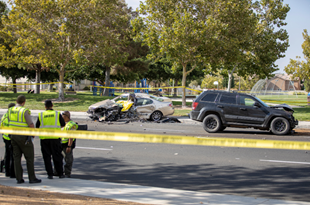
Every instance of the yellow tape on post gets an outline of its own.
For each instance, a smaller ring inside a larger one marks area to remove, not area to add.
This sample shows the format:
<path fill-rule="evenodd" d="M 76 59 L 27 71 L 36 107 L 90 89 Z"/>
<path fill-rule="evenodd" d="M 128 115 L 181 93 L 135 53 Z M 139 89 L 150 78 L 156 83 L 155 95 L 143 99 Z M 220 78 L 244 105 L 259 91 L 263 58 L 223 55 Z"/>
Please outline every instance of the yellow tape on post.
<path fill-rule="evenodd" d="M 190 136 L 159 135 L 155 134 L 122 133 L 120 132 L 108 132 L 86 131 L 66 131 L 46 129 L 24 128 L 14 128 L 1 127 L 0 133 L 6 133 L 16 135 L 39 136 L 50 136 L 64 138 L 75 138 L 80 139 L 99 140 L 118 141 L 133 142 L 156 143 L 178 144 L 187 145 L 215 146 L 230 147 L 253 148 L 281 149 L 302 150 L 310 150 L 310 142 L 292 141 L 263 140 L 251 139 L 225 138 L 206 138 Z"/>
<path fill-rule="evenodd" d="M 170 89 L 179 88 L 183 88 L 197 92 L 201 93 L 202 91 L 189 88 L 184 86 L 168 87 L 159 87 L 145 88 L 129 87 L 131 88 L 117 87 L 100 86 L 88 85 L 91 87 L 103 88 L 114 89 L 132 90 L 148 90 L 163 89 Z M 25 84 L 21 83 L 14 84 L 12 83 L 0 83 L 0 85 L 16 85 L 20 86 L 29 85 L 35 85 L 52 84 L 59 84 L 59 82 L 48 82 L 46 83 L 29 83 Z M 73 85 L 71 84 L 73 83 L 68 83 L 64 82 L 63 84 Z"/>

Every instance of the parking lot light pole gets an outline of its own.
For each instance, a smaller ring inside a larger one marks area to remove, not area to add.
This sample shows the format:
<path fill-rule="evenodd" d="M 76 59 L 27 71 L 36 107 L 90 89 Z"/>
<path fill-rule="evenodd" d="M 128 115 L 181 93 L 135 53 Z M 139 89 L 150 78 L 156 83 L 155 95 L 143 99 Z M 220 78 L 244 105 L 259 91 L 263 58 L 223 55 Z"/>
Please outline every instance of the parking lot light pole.
<path fill-rule="evenodd" d="M 218 81 L 216 81 L 215 80 L 214 85 L 217 85 L 217 90 L 219 90 L 218 83 Z"/>

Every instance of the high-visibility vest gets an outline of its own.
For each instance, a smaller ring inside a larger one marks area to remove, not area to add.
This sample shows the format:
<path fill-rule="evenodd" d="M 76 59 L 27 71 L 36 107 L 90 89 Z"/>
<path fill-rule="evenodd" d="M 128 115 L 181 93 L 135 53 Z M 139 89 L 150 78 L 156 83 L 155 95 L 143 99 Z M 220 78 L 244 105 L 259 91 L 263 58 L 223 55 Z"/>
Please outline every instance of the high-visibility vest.
<path fill-rule="evenodd" d="M 78 129 L 78 125 L 74 122 L 73 121 L 69 121 L 68 123 L 67 121 L 66 127 L 65 125 L 64 130 L 76 130 Z M 62 142 L 63 144 L 68 143 L 68 140 L 70 139 L 66 138 L 62 138 Z M 76 138 L 73 138 L 73 142 L 75 139 Z"/>
<path fill-rule="evenodd" d="M 8 114 L 6 113 L 2 116 L 1 121 L 1 126 L 4 127 L 9 127 Z M 9 134 L 5 133 L 3 133 L 3 138 L 7 140 L 12 140 L 9 138 Z"/>
<path fill-rule="evenodd" d="M 48 129 L 52 129 L 59 130 L 61 129 L 61 127 L 60 123 L 59 118 L 60 113 L 58 111 L 50 110 L 46 110 L 46 111 L 39 113 L 40 128 Z M 57 139 L 61 137 L 49 136 L 39 136 L 40 139 Z"/>
<path fill-rule="evenodd" d="M 29 127 L 24 116 L 25 112 L 28 111 L 30 116 L 31 113 L 30 110 L 21 106 L 19 107 L 14 107 L 16 106 L 9 108 L 7 114 L 8 112 L 8 117 L 9 127 Z"/>

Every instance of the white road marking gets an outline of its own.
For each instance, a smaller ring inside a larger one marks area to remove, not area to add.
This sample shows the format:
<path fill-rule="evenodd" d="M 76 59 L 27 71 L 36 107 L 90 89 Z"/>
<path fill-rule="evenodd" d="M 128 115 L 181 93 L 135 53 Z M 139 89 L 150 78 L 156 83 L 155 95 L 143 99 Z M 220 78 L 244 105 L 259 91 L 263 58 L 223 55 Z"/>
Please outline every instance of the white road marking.
<path fill-rule="evenodd" d="M 97 150 L 105 150 L 103 151 L 114 150 L 112 149 L 98 148 L 87 147 L 76 147 L 74 148 L 80 149 L 84 149 Z"/>
<path fill-rule="evenodd" d="M 310 164 L 310 162 L 304 162 L 290 161 L 286 161 L 272 160 L 266 160 L 260 159 L 260 161 L 270 162 L 283 163 L 298 164 Z"/>
<path fill-rule="evenodd" d="M 171 131 L 180 132 L 181 131 L 181 132 L 186 130 L 178 130 L 166 129 L 156 129 L 148 128 L 144 128 L 147 130 L 154 130 L 167 131 Z"/>

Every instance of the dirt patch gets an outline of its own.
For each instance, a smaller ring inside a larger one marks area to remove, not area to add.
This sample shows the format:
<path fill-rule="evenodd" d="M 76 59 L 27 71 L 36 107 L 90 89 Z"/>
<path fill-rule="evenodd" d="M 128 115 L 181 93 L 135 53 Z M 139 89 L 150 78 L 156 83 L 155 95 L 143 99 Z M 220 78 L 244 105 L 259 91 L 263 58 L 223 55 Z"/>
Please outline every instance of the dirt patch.
<path fill-rule="evenodd" d="M 293 131 L 295 131 L 294 135 L 296 135 L 309 136 L 310 134 L 310 129 L 296 129 Z"/>
<path fill-rule="evenodd" d="M 192 109 L 191 107 L 182 108 L 182 105 L 173 105 L 175 109 L 189 110 L 193 110 Z"/>
<path fill-rule="evenodd" d="M 52 99 L 48 99 L 50 100 L 54 103 L 64 103 L 73 102 L 79 99 L 76 98 L 68 97 L 69 98 L 65 98 L 64 101 L 59 101 L 58 98 Z M 44 100 L 41 102 L 43 103 L 46 101 Z M 48 100 L 47 98 L 46 100 Z"/>
<path fill-rule="evenodd" d="M 83 196 L 79 195 L 67 194 L 58 193 L 46 191 L 29 189 L 12 187 L 0 185 L 0 204 L 4 205 L 19 204 L 32 204 L 30 205 L 37 204 L 55 204 L 59 205 L 64 204 L 85 205 L 91 204 L 98 205 L 102 204 L 107 205 L 117 204 L 126 205 L 142 205 L 141 203 L 127 202 L 119 201 L 110 199 L 91 197 Z"/>

